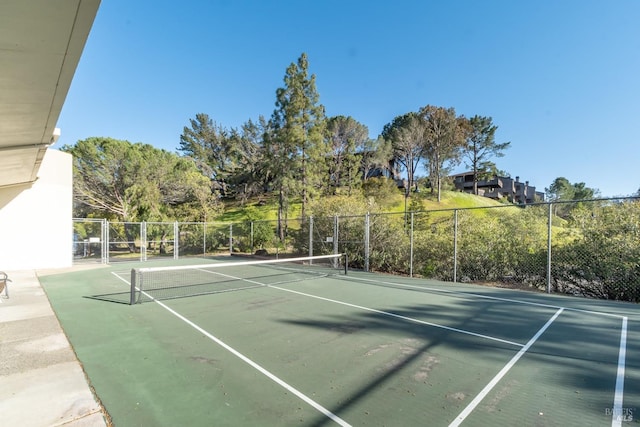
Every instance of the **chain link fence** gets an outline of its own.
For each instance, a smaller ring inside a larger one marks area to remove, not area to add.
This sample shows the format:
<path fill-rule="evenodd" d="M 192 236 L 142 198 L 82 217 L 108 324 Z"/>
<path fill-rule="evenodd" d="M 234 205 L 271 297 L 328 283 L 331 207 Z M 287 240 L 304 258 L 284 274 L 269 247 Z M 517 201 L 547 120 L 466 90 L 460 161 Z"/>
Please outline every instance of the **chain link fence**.
<path fill-rule="evenodd" d="M 234 253 L 273 256 L 347 254 L 350 268 L 420 277 L 444 281 L 478 283 L 490 286 L 526 289 L 597 298 L 640 302 L 640 198 L 621 198 L 585 201 L 546 203 L 523 206 L 508 205 L 479 208 L 440 210 L 400 213 L 379 213 L 356 216 L 313 217 L 283 221 L 258 221 L 231 223 L 123 223 L 92 219 L 74 219 L 74 257 L 76 261 L 89 260 L 106 263 L 121 260 L 146 260 L 163 257 L 206 256 Z"/>

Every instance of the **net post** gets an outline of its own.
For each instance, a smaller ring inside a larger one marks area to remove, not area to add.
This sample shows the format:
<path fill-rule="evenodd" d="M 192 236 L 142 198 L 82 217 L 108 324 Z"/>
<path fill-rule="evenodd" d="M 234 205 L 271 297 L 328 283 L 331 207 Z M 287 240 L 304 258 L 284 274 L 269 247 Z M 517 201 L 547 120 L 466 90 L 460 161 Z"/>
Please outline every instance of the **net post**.
<path fill-rule="evenodd" d="M 130 305 L 134 305 L 135 303 L 136 278 L 137 274 L 136 273 L 136 269 L 131 269 L 130 288 Z"/>
<path fill-rule="evenodd" d="M 344 258 L 344 274 L 347 275 L 348 269 L 348 256 L 346 252 L 343 254 Z"/>

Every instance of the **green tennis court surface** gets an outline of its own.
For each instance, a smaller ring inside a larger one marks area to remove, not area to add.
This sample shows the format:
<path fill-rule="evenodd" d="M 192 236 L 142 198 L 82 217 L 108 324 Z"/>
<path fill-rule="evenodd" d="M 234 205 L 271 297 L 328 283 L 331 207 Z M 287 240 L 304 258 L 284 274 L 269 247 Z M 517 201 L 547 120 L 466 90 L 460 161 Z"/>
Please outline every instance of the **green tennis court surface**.
<path fill-rule="evenodd" d="M 251 285 L 241 290 L 129 305 L 131 268 L 160 264 L 126 264 L 39 278 L 97 394 L 116 426 L 320 426 L 343 425 L 392 426 L 489 426 L 537 425 L 541 426 L 634 425 L 640 406 L 640 343 L 638 306 L 356 272 L 285 279 L 282 274 L 251 275 Z M 227 276 L 238 277 L 245 268 L 223 271 Z"/>

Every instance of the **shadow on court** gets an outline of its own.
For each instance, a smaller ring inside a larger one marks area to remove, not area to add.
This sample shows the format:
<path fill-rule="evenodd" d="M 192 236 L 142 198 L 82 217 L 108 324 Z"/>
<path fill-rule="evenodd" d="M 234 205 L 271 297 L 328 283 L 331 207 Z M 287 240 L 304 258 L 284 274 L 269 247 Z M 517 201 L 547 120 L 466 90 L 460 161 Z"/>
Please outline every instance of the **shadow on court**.
<path fill-rule="evenodd" d="M 119 292 L 121 293 L 102 294 L 85 296 L 85 298 L 90 299 L 112 303 L 125 304 L 130 305 L 130 292 Z"/>
<path fill-rule="evenodd" d="M 566 312 L 543 334 L 497 386 L 491 390 L 467 419 L 464 425 L 511 425 L 515 422 L 524 425 L 598 425 L 610 423 L 616 377 L 619 334 L 615 329 L 618 319 L 580 313 Z M 519 349 L 508 344 L 464 335 L 452 330 L 436 331 L 431 328 L 378 313 L 363 313 L 357 316 L 350 315 L 321 320 L 280 320 L 286 324 L 320 330 L 339 330 L 346 325 L 354 333 L 370 333 L 388 336 L 411 336 L 426 343 L 405 355 L 393 368 L 370 378 L 366 384 L 353 391 L 348 401 L 331 409 L 338 414 L 346 413 L 399 377 L 409 378 L 416 362 L 446 347 L 461 357 L 466 368 L 450 375 L 469 378 L 468 384 L 474 384 L 461 392 L 455 388 L 442 388 L 437 394 L 448 397 L 440 408 L 430 408 L 429 413 L 439 415 L 424 421 L 434 425 L 446 425 L 454 419 L 490 380 L 491 376 L 475 371 L 476 361 L 479 357 L 486 361 L 493 358 L 495 369 L 490 375 L 497 374 L 502 367 Z M 495 302 L 460 301 L 454 306 L 423 305 L 396 308 L 387 311 L 404 318 L 421 319 L 428 313 L 429 321 L 439 325 L 448 325 L 462 331 L 476 331 L 525 344 L 549 318 L 553 312 L 549 309 L 523 313 L 511 308 L 497 308 Z M 331 424 L 323 416 L 310 425 L 322 426 Z M 631 395 L 638 396 L 637 385 L 629 385 L 626 390 Z M 441 358 L 440 366 L 446 369 L 446 361 Z M 389 403 L 389 412 L 399 403 Z M 403 388 L 412 389 L 410 381 Z M 420 404 L 429 407 L 428 401 Z"/>
<path fill-rule="evenodd" d="M 351 425 L 449 425 L 483 392 L 483 398 L 471 409 L 461 425 L 611 425 L 618 372 L 622 316 L 636 311 L 634 306 L 485 288 L 362 274 L 349 278 L 328 278 L 169 301 L 171 309 L 203 330 L 197 330 L 156 303 L 128 306 L 130 295 L 126 284 L 109 270 L 42 277 L 43 286 L 97 393 L 117 425 L 282 425 L 329 426 L 335 422 L 297 398 L 203 333 L 209 333 L 310 397 Z M 630 319 L 622 409 L 635 410 L 640 400 L 640 348 L 636 316 Z M 560 309 L 565 309 L 511 366 L 510 362 Z M 502 370 L 505 374 L 487 388 Z M 357 277 L 366 278 L 369 283 L 358 283 Z"/>
<path fill-rule="evenodd" d="M 406 378 L 414 377 L 415 366 L 423 359 L 434 358 L 434 352 L 442 346 L 450 346 L 455 341 L 459 350 L 472 354 L 481 348 L 492 351 L 512 351 L 514 347 L 504 343 L 480 340 L 476 337 L 463 336 L 451 337 L 457 332 L 449 330 L 435 330 L 404 320 L 400 320 L 381 313 L 364 313 L 359 316 L 352 315 L 336 317 L 332 320 L 281 320 L 284 324 L 320 330 L 332 330 L 347 334 L 362 333 L 384 334 L 386 336 L 399 336 L 415 338 L 419 342 L 425 342 L 421 346 L 404 351 L 388 369 L 382 369 L 378 375 L 367 378 L 367 382 L 352 392 L 347 400 L 339 405 L 330 409 L 338 415 L 350 412 L 350 409 L 367 400 L 371 395 L 389 387 L 389 383 L 397 382 L 399 377 L 406 382 Z M 423 420 L 389 420 L 405 425 L 420 421 L 422 425 L 447 423 L 451 422 L 460 411 L 463 401 L 460 393 L 451 389 L 440 391 L 441 395 L 447 397 L 449 405 L 440 409 L 437 422 L 427 414 L 434 409 L 425 412 Z M 402 309 L 397 309 L 388 312 L 407 318 L 419 319 L 426 312 L 433 314 L 438 309 L 433 306 L 416 306 Z M 308 425 L 318 427 L 332 424 L 327 418 L 319 416 Z M 392 413 L 398 405 L 391 394 L 387 400 L 385 412 Z M 469 313 L 469 319 L 478 318 L 487 307 L 477 306 Z M 416 387 L 415 380 L 400 387 L 408 393 Z M 443 312 L 440 319 L 445 322 L 457 317 Z M 456 323 L 455 328 L 464 328 L 468 321 Z M 425 407 L 431 406 L 426 402 L 415 404 Z M 428 373 L 424 373 L 421 379 L 428 379 Z M 497 363 L 504 361 L 503 357 L 498 357 Z M 443 365 L 447 362 L 441 360 L 438 364 Z M 422 385 L 428 383 L 424 380 Z"/>

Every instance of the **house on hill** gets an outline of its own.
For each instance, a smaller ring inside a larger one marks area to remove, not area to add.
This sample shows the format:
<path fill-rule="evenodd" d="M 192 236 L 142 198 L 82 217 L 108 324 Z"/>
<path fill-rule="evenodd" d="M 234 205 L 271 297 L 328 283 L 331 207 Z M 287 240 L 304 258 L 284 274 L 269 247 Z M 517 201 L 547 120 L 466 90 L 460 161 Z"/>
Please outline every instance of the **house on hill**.
<path fill-rule="evenodd" d="M 479 180 L 477 183 L 478 195 L 498 200 L 506 199 L 512 203 L 523 204 L 528 204 L 544 200 L 544 193 L 537 191 L 534 186 L 529 185 L 529 181 L 521 182 L 518 176 L 515 180 L 510 177 L 496 176 L 489 180 Z M 466 172 L 451 176 L 456 190 L 472 194 L 474 191 L 473 172 Z"/>

